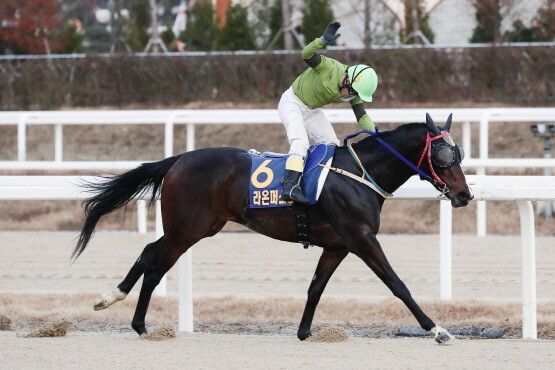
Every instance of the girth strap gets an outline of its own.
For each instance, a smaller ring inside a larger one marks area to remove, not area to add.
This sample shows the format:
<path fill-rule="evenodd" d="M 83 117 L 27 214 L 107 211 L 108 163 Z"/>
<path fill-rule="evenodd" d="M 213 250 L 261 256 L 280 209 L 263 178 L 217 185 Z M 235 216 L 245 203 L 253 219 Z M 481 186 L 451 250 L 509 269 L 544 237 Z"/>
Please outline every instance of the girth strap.
<path fill-rule="evenodd" d="M 302 243 L 304 248 L 307 249 L 311 244 L 309 241 L 309 231 L 310 219 L 309 214 L 308 207 L 304 205 L 295 203 L 293 207 L 295 212 L 297 239 L 298 242 Z"/>

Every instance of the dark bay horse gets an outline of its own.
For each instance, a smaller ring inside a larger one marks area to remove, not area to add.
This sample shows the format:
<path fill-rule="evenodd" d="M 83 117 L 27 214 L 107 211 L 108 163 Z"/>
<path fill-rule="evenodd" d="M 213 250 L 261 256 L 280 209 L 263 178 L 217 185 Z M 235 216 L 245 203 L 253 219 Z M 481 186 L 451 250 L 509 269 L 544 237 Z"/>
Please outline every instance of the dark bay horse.
<path fill-rule="evenodd" d="M 302 341 L 311 335 L 311 326 L 316 307 L 327 283 L 338 266 L 349 253 L 353 253 L 364 261 L 370 268 L 409 309 L 423 329 L 434 332 L 437 343 L 449 341 L 452 337 L 447 331 L 434 323 L 419 307 L 404 284 L 392 269 L 376 237 L 380 226 L 380 213 L 385 198 L 362 183 L 335 172 L 330 172 L 316 205 L 257 209 L 249 208 L 249 184 L 251 160 L 244 150 L 232 148 L 209 148 L 192 151 L 151 163 L 146 163 L 125 173 L 109 177 L 106 181 L 85 185 L 94 195 L 83 202 L 86 217 L 80 236 L 73 253 L 75 259 L 84 251 L 100 218 L 150 191 L 154 200 L 160 189 L 164 235 L 156 241 L 147 245 L 125 278 L 113 292 L 100 296 L 95 303 L 95 310 L 103 309 L 125 298 L 143 273 L 143 283 L 131 326 L 139 335 L 146 333 L 145 318 L 152 292 L 164 275 L 185 252 L 198 241 L 217 234 L 228 221 L 234 221 L 271 238 L 291 242 L 299 242 L 295 207 L 305 207 L 309 220 L 307 238 L 309 243 L 324 248 L 308 291 L 308 297 L 297 335 Z M 417 170 L 450 200 L 453 207 L 467 206 L 472 197 L 460 164 L 462 153 L 449 136 L 451 116 L 440 129 L 427 114 L 427 122 L 402 125 L 395 129 L 367 137 L 351 146 L 361 163 L 357 162 L 345 146 L 337 148 L 331 166 L 360 176 L 365 170 L 385 192 L 392 193 L 408 180 Z"/>

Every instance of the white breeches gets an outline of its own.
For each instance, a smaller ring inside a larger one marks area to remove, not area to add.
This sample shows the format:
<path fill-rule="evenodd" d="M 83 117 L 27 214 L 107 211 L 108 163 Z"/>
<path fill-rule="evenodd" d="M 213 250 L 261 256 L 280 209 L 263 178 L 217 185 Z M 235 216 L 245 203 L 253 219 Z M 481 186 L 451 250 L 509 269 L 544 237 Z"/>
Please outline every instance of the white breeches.
<path fill-rule="evenodd" d="M 285 127 L 290 147 L 289 153 L 291 156 L 305 158 L 309 147 L 309 138 L 317 144 L 339 145 L 340 143 L 330 122 L 321 108 L 314 109 L 307 106 L 296 96 L 291 87 L 283 93 L 278 106 L 280 117 Z"/>

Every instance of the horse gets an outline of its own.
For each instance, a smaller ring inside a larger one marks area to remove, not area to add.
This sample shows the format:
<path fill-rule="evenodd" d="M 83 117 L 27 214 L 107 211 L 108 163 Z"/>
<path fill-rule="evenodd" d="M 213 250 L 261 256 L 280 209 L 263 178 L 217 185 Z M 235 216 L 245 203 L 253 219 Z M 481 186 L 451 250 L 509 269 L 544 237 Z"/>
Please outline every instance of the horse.
<path fill-rule="evenodd" d="M 146 246 L 122 282 L 110 293 L 100 295 L 95 301 L 94 310 L 100 310 L 124 299 L 143 273 L 144 277 L 131 326 L 140 336 L 146 332 L 145 318 L 153 290 L 179 257 L 201 239 L 215 235 L 230 221 L 241 224 L 256 232 L 281 241 L 299 242 L 298 210 L 304 211 L 310 222 L 305 222 L 305 242 L 323 249 L 308 291 L 308 296 L 297 334 L 300 341 L 310 337 L 313 317 L 320 298 L 332 274 L 349 253 L 358 256 L 409 309 L 423 329 L 432 333 L 439 344 L 455 339 L 448 331 L 436 324 L 424 313 L 389 263 L 377 238 L 380 225 L 380 214 L 384 200 L 416 172 L 449 199 L 453 208 L 466 206 L 473 197 L 460 165 L 463 155 L 462 148 L 457 147 L 449 135 L 452 118 L 451 114 L 442 128 L 437 126 L 427 113 L 425 123 L 403 124 L 390 131 L 371 131 L 369 136 L 353 144 L 336 148 L 329 173 L 316 204 L 271 208 L 249 208 L 249 187 L 251 159 L 246 151 L 235 148 L 223 147 L 199 149 L 154 162 L 145 163 L 123 174 L 102 176 L 102 181 L 82 184 L 92 195 L 82 203 L 85 217 L 81 231 L 72 255 L 74 260 L 84 251 L 100 218 L 126 205 L 133 200 L 150 192 L 151 204 L 160 194 L 164 235 Z M 354 180 L 365 176 L 378 186 L 370 188 L 368 179 Z"/>

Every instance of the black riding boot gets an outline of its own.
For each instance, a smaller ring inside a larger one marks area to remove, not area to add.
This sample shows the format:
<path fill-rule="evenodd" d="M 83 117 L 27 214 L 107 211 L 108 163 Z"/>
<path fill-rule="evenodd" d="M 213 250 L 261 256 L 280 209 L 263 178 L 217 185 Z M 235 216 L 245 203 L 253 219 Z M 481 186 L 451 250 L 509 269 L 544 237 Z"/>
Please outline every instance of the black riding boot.
<path fill-rule="evenodd" d="M 297 171 L 291 170 L 285 170 L 284 182 L 283 191 L 281 195 L 281 199 L 286 201 L 290 201 L 292 200 L 298 203 L 305 204 L 309 204 L 309 199 L 303 194 L 300 185 L 300 181 L 303 173 Z"/>

